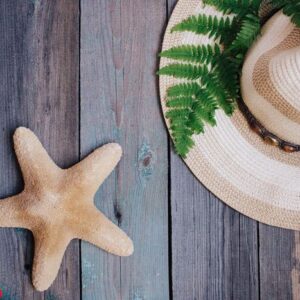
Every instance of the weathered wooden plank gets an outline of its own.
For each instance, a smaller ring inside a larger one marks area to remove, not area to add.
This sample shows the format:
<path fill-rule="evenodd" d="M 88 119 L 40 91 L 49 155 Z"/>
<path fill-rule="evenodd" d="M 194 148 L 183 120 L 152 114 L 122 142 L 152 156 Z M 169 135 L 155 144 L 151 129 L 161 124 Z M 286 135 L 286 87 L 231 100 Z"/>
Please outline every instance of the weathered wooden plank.
<path fill-rule="evenodd" d="M 172 153 L 171 162 L 171 169 L 172 247 L 172 287 L 174 299 L 259 299 L 258 265 L 257 250 L 257 223 L 241 215 L 225 205 L 204 188 L 188 169 L 182 160 Z"/>
<path fill-rule="evenodd" d="M 171 208 L 172 230 L 172 290 L 174 299 L 197 299 L 201 300 L 226 299 L 259 299 L 258 258 L 257 231 L 257 222 L 241 215 L 224 204 L 210 193 L 192 174 L 182 160 L 171 151 Z M 169 0 L 168 4 L 170 13 L 176 1 Z"/>
<path fill-rule="evenodd" d="M 22 189 L 22 180 L 12 148 L 12 133 L 18 125 L 27 126 L 35 131 L 55 161 L 62 166 L 66 166 L 77 161 L 79 157 L 79 138 L 78 121 L 79 101 L 78 97 L 79 39 L 79 3 L 75 0 L 43 0 L 39 1 L 25 0 L 1 0 L 0 5 L 0 93 L 1 97 L 0 108 L 0 122 L 1 126 L 0 139 L 0 162 L 1 166 L 0 181 L 1 185 L 0 191 L 1 197 L 16 193 Z M 32 234 L 24 230 L 0 229 L 0 287 L 4 292 L 4 300 L 10 296 L 14 299 L 80 299 L 79 252 L 79 242 L 73 242 L 68 248 L 59 274 L 53 286 L 45 293 L 39 293 L 33 290 L 31 283 L 31 271 L 33 248 Z"/>
<path fill-rule="evenodd" d="M 259 229 L 260 243 L 260 284 L 261 298 L 262 300 L 269 299 L 279 300 L 288 299 L 300 299 L 300 270 L 299 263 L 300 259 L 299 244 L 300 246 L 299 232 L 277 228 L 261 224 L 260 225 Z"/>
<path fill-rule="evenodd" d="M 88 244 L 82 244 L 82 263 L 83 299 L 169 299 L 168 274 L 168 161 L 167 138 L 158 103 L 157 80 L 155 74 L 157 66 L 157 50 L 160 46 L 160 37 L 165 19 L 166 9 L 165 0 L 149 1 L 134 1 L 91 0 L 81 2 L 81 154 L 85 155 L 95 147 L 109 141 L 117 141 L 122 145 L 124 152 L 123 158 L 116 170 L 107 180 L 99 191 L 96 201 L 98 207 L 132 237 L 135 245 L 135 254 L 131 257 L 121 259 L 105 253 Z"/>

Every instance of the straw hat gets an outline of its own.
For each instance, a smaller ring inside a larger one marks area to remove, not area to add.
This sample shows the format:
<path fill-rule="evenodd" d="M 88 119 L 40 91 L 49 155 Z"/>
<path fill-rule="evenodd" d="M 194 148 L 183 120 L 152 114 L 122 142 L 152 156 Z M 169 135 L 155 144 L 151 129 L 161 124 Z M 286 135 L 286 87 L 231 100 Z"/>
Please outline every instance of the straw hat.
<path fill-rule="evenodd" d="M 206 126 L 205 133 L 192 136 L 195 144 L 186 157 L 185 162 L 197 178 L 213 193 L 231 207 L 248 216 L 261 222 L 272 225 L 291 229 L 300 230 L 300 156 L 299 147 L 292 144 L 300 145 L 300 30 L 282 12 L 278 12 L 268 20 L 262 29 L 262 34 L 248 52 L 242 69 L 241 86 L 241 92 L 243 100 L 246 105 L 241 105 L 242 110 L 237 108 L 231 118 L 227 116 L 219 109 L 216 114 L 217 126 L 213 127 Z M 184 44 L 207 44 L 211 40 L 207 37 L 194 34 L 190 32 L 175 32 L 171 33 L 170 28 L 192 15 L 204 14 L 211 15 L 221 15 L 212 6 L 204 5 L 200 0 L 179 0 L 172 15 L 166 31 L 163 43 L 163 50 Z M 160 83 L 161 102 L 164 114 L 166 113 L 166 92 L 169 87 L 175 85 L 179 80 L 169 76 L 160 76 Z M 160 67 L 167 65 L 172 60 L 165 58 L 161 58 Z M 249 120 L 257 133 L 249 127 Z M 167 126 L 171 125 L 166 118 Z"/>

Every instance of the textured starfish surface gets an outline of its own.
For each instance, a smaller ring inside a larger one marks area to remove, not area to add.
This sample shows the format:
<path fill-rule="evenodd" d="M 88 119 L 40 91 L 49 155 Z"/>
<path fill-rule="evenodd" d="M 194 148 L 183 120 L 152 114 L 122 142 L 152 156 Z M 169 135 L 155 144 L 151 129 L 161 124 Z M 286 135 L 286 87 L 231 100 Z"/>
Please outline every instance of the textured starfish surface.
<path fill-rule="evenodd" d="M 35 248 L 32 276 L 33 286 L 40 291 L 46 290 L 52 283 L 56 277 L 66 248 L 72 239 L 77 238 L 87 241 L 107 251 L 120 256 L 127 256 L 133 253 L 133 244 L 129 237 L 118 227 L 104 216 L 93 204 L 93 198 L 98 188 L 115 167 L 120 159 L 122 152 L 121 147 L 114 143 L 107 144 L 97 149 L 79 163 L 67 169 L 60 169 L 48 155 L 40 142 L 33 132 L 26 128 L 19 127 L 14 134 L 14 146 L 24 179 L 24 190 L 19 194 L 0 201 L 0 227 L 19 227 L 31 230 L 34 236 Z"/>

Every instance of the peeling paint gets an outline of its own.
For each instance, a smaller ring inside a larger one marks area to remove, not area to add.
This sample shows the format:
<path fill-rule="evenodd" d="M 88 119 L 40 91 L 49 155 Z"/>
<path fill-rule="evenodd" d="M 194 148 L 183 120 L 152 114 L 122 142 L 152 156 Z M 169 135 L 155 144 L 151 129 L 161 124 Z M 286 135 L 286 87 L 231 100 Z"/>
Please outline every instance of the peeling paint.
<path fill-rule="evenodd" d="M 121 138 L 121 132 L 120 128 L 116 127 L 114 127 L 112 131 L 112 135 L 113 135 L 115 141 L 119 141 Z"/>
<path fill-rule="evenodd" d="M 40 0 L 31 0 L 29 3 L 29 7 L 27 15 L 28 17 L 32 17 L 34 15 L 35 9 L 35 7 L 38 3 L 39 5 Z"/>
<path fill-rule="evenodd" d="M 145 300 L 144 296 L 142 296 L 142 293 L 140 289 L 138 289 L 134 292 L 133 299 L 134 300 Z"/>
<path fill-rule="evenodd" d="M 39 4 L 40 2 L 40 0 L 31 0 L 31 3 L 34 4 Z"/>
<path fill-rule="evenodd" d="M 50 293 L 46 295 L 45 300 L 58 300 L 60 299 L 51 293 Z"/>
<path fill-rule="evenodd" d="M 29 231 L 23 228 L 15 228 L 15 230 L 17 233 L 21 233 L 24 234 L 28 232 Z"/>
<path fill-rule="evenodd" d="M 138 151 L 138 170 L 142 181 L 146 180 L 147 181 L 150 179 L 153 173 L 154 165 L 155 161 L 155 157 L 154 153 L 151 148 L 149 143 L 145 142 L 144 141 Z"/>
<path fill-rule="evenodd" d="M 91 262 L 84 258 L 82 260 L 82 288 L 84 289 L 95 282 L 98 278 L 97 271 L 96 273 L 95 267 Z"/>

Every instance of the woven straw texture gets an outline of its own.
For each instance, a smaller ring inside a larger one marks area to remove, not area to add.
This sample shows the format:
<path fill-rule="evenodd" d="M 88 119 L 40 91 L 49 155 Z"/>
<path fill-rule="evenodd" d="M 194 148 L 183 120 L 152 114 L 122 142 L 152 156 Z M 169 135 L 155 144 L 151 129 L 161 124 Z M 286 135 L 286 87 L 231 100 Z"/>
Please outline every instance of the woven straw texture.
<path fill-rule="evenodd" d="M 195 145 L 189 152 L 185 162 L 197 178 L 213 193 L 227 204 L 238 211 L 252 218 L 269 225 L 298 230 L 300 229 L 300 153 L 286 153 L 279 149 L 267 144 L 255 133 L 251 131 L 242 113 L 237 109 L 231 118 L 227 117 L 221 110 L 216 113 L 217 126 L 213 127 L 206 126 L 205 133 L 193 137 Z M 291 71 L 289 64 L 297 62 L 300 55 L 294 43 L 281 44 L 286 39 L 291 40 L 290 34 L 297 36 L 300 32 L 294 31 L 287 18 L 278 12 L 263 28 L 263 36 L 251 49 L 248 54 L 244 65 L 241 86 L 243 98 L 253 113 L 268 129 L 272 130 L 281 137 L 293 142 L 300 141 L 299 121 L 294 118 L 299 118 L 299 104 L 295 99 L 300 98 L 300 81 L 297 88 L 292 89 L 300 76 L 295 77 L 296 67 Z M 162 50 L 185 44 L 205 44 L 213 42 L 208 38 L 188 32 L 178 32 L 170 33 L 171 27 L 190 16 L 202 13 L 209 15 L 221 15 L 215 9 L 209 6 L 205 6 L 198 0 L 180 0 L 173 12 L 165 33 Z M 182 81 L 169 76 L 161 76 L 159 81 L 162 108 L 165 116 L 167 110 L 165 103 L 167 89 L 177 83 Z M 277 21 L 281 27 L 285 24 L 285 30 L 275 30 L 271 31 L 273 47 L 270 43 L 268 33 Z M 264 90 L 265 86 L 260 84 L 259 80 L 267 80 L 269 75 L 271 84 L 277 89 Z M 270 99 L 264 99 L 265 93 L 274 94 L 281 100 L 273 104 Z M 160 68 L 173 61 L 163 57 L 160 62 Z M 267 72 L 266 77 L 262 77 L 263 68 L 267 65 L 272 70 Z M 292 51 L 291 55 L 284 56 L 281 50 Z M 285 82 L 285 86 L 277 87 L 278 81 Z M 264 60 L 266 65 L 257 63 L 259 59 Z M 261 109 L 257 102 L 266 106 Z M 170 123 L 165 118 L 168 128 Z M 256 102 L 251 102 L 254 96 Z M 298 38 L 298 48 L 300 42 Z"/>

